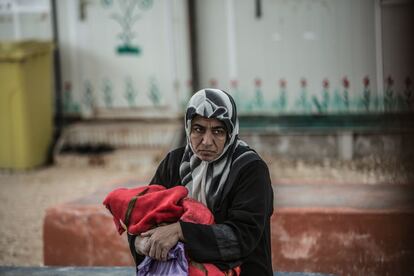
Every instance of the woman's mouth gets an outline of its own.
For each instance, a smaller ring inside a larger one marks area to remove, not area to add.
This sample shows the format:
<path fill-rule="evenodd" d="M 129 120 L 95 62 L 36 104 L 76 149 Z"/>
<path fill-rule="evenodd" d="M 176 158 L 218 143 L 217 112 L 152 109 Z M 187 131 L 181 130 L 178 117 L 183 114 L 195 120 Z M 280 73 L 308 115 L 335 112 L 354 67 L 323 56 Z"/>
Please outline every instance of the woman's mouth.
<path fill-rule="evenodd" d="M 199 149 L 198 154 L 200 157 L 209 159 L 213 158 L 216 154 L 214 151 L 206 150 L 200 150 Z"/>

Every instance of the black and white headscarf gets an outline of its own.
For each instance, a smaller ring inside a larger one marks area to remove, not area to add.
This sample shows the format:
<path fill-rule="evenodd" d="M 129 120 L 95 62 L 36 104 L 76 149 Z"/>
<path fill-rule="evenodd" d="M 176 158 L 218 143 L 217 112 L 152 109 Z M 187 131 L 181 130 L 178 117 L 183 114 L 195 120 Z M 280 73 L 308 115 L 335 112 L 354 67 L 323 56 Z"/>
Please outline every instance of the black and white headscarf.
<path fill-rule="evenodd" d="M 251 161 L 257 154 L 249 148 L 247 144 L 238 138 L 239 129 L 239 125 L 235 103 L 232 97 L 224 91 L 216 89 L 206 88 L 195 93 L 189 101 L 185 116 L 185 127 L 187 139 L 187 143 L 183 157 L 180 166 L 180 177 L 183 185 L 185 185 L 189 191 L 189 196 L 207 205 L 210 209 L 214 208 L 224 195 L 225 186 L 230 174 L 231 170 L 238 169 L 250 159 Z M 191 121 L 197 114 L 206 118 L 214 118 L 220 120 L 225 124 L 228 135 L 223 151 L 219 157 L 211 161 L 203 161 L 197 157 L 190 141 Z"/>

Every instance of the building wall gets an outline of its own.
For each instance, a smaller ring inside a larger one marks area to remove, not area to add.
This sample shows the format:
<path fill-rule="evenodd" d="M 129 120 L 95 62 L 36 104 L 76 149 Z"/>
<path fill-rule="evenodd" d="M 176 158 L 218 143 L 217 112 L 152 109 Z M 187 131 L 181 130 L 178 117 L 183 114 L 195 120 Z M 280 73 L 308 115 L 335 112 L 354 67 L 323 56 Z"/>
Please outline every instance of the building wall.
<path fill-rule="evenodd" d="M 138 116 L 143 113 L 157 114 L 174 117 L 188 97 L 190 69 L 186 13 L 186 1 L 155 1 L 151 0 L 131 1 L 88 1 L 82 6 L 82 1 L 60 1 L 58 14 L 62 57 L 64 108 L 67 113 L 80 113 L 85 117 L 114 116 Z"/>
<path fill-rule="evenodd" d="M 408 49 L 405 43 L 410 37 L 407 22 L 408 14 L 406 6 L 413 6 L 407 1 L 398 1 L 398 10 L 394 9 L 395 3 L 382 4 L 375 0 L 352 0 L 348 1 L 336 0 L 314 0 L 306 1 L 300 0 L 224 1 L 218 0 L 206 1 L 198 0 L 199 35 L 201 78 L 202 86 L 215 86 L 223 88 L 232 93 L 238 101 L 240 110 L 244 113 L 296 114 L 311 113 L 372 113 L 401 110 L 405 108 L 397 99 L 403 90 L 402 83 L 405 78 L 412 78 L 412 71 L 400 69 L 401 63 L 408 63 L 404 58 Z M 388 77 L 391 70 L 395 76 L 395 89 L 399 80 L 398 89 L 391 101 L 387 99 Z M 385 45 L 383 54 L 382 40 Z"/>
<path fill-rule="evenodd" d="M 290 114 L 377 113 L 414 110 L 413 84 L 414 42 L 411 34 L 413 2 L 406 0 L 262 0 L 258 1 L 242 0 L 195 0 L 200 81 L 201 87 L 218 87 L 230 92 L 236 99 L 241 113 L 248 114 L 266 113 L 271 115 Z M 92 0 L 57 0 L 64 109 L 65 114 L 81 114 L 82 118 L 154 116 L 158 114 L 173 116 L 179 113 L 193 90 L 191 78 L 187 0 Z M 15 39 L 52 39 L 50 3 L 45 0 L 0 0 L 0 41 Z M 13 5 L 22 8 L 17 14 L 10 11 Z"/>

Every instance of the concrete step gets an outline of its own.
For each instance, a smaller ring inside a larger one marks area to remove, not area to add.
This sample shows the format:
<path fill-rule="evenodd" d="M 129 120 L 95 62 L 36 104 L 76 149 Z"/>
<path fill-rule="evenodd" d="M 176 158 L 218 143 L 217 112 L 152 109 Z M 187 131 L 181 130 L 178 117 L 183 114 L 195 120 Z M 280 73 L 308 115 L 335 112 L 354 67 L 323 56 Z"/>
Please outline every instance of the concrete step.
<path fill-rule="evenodd" d="M 275 198 L 275 211 L 272 217 L 272 262 L 275 271 L 310 272 L 331 273 L 335 275 L 404 275 L 414 275 L 414 236 L 414 210 L 413 203 L 414 187 L 410 185 L 341 185 L 325 183 L 303 184 L 274 184 Z M 71 203 L 50 207 L 47 211 L 44 223 L 44 265 L 63 266 L 131 266 L 132 262 L 125 238 L 117 234 L 110 213 L 100 204 L 108 191 L 100 192 Z M 137 181 L 129 181 L 118 186 L 131 187 L 145 184 Z"/>

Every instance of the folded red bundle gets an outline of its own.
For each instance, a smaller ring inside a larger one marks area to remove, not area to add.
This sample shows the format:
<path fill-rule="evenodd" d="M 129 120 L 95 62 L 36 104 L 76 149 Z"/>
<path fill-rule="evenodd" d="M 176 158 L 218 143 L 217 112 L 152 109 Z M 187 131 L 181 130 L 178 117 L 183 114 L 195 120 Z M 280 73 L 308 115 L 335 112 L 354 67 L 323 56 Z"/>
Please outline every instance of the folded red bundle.
<path fill-rule="evenodd" d="M 123 224 L 127 226 L 127 229 L 130 234 L 138 234 L 146 231 L 162 223 L 170 223 L 175 222 L 180 218 L 184 211 L 182 204 L 182 200 L 187 196 L 188 190 L 182 186 L 177 186 L 167 190 L 166 188 L 160 185 L 150 185 L 131 189 L 123 188 L 116 189 L 107 195 L 103 203 L 111 212 L 118 231 L 121 235 L 125 231 Z"/>
<path fill-rule="evenodd" d="M 183 213 L 180 219 L 185 222 L 188 222 L 202 224 L 214 224 L 214 217 L 210 210 L 203 204 L 200 202 L 196 200 L 189 198 L 185 198 L 182 202 L 183 209 Z"/>

